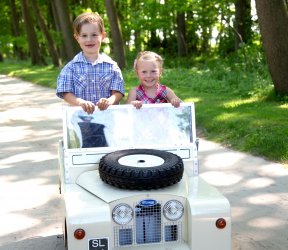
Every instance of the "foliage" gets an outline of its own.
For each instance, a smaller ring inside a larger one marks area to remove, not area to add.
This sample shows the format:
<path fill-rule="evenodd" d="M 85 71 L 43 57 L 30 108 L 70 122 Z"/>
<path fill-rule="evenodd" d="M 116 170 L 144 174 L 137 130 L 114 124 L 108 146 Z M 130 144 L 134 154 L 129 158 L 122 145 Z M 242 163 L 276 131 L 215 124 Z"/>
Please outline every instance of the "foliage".
<path fill-rule="evenodd" d="M 234 51 L 234 34 L 231 28 L 234 19 L 235 11 L 234 0 L 215 1 L 187 0 L 183 1 L 171 0 L 140 0 L 126 1 L 115 0 L 122 30 L 127 52 L 135 52 L 141 50 L 157 50 L 158 53 L 165 55 L 177 55 L 177 46 L 176 17 L 178 13 L 185 13 L 186 36 L 186 40 L 189 56 L 212 53 L 217 48 L 220 54 L 225 55 L 229 52 Z M 29 54 L 26 37 L 23 25 L 20 0 L 12 0 L 9 2 L 15 2 L 15 14 L 12 15 L 12 11 L 8 1 L 2 1 L 0 5 L 4 11 L 0 18 L 1 23 L 0 30 L 0 52 L 4 58 L 16 59 L 17 53 L 12 53 L 16 48 L 21 49 L 28 56 Z M 103 2 L 89 0 L 85 1 L 75 0 L 68 0 L 71 20 L 81 13 L 87 11 L 92 11 L 100 13 L 103 17 L 108 35 L 109 42 L 106 45 L 106 51 L 113 52 L 113 42 L 111 38 L 105 6 Z M 56 18 L 51 11 L 53 2 L 57 5 L 57 1 L 51 1 L 43 0 L 38 2 L 41 13 L 46 19 L 46 25 L 52 35 L 58 50 L 61 51 L 61 36 L 63 35 L 56 26 Z M 43 57 L 49 57 L 46 42 L 38 25 L 32 8 L 30 8 L 35 25 L 35 29 L 41 44 L 41 52 Z M 19 30 L 17 36 L 22 42 L 17 44 L 13 37 L 15 37 L 15 22 L 19 25 Z M 12 16 L 17 14 L 17 18 Z M 254 29 L 259 29 L 256 25 Z M 259 37 L 254 38 L 259 40 Z"/>

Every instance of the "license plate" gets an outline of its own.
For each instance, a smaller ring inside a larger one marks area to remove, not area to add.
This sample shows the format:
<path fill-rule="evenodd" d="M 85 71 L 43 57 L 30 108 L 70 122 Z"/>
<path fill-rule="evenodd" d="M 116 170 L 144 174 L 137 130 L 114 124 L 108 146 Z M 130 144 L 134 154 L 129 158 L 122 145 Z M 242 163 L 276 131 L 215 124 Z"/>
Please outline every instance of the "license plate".
<path fill-rule="evenodd" d="M 90 239 L 89 242 L 89 250 L 107 250 L 109 249 L 108 244 L 108 238 L 97 238 L 93 239 Z"/>

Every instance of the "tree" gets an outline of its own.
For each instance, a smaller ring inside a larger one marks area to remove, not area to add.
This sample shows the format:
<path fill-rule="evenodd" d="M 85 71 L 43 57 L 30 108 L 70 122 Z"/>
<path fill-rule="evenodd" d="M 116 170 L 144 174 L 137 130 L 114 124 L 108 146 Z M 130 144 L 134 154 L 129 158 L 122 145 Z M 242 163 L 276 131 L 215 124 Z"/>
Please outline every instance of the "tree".
<path fill-rule="evenodd" d="M 121 28 L 118 18 L 116 8 L 113 0 L 105 0 L 105 4 L 108 17 L 110 25 L 110 30 L 112 38 L 113 44 L 113 51 L 115 56 L 115 60 L 116 60 L 120 68 L 122 69 L 126 67 L 125 52 L 124 43 L 122 35 Z"/>
<path fill-rule="evenodd" d="M 25 27 L 27 36 L 32 65 L 44 65 L 45 63 L 44 59 L 41 55 L 39 45 L 33 23 L 30 13 L 27 0 L 21 0 L 21 6 L 24 22 Z"/>
<path fill-rule="evenodd" d="M 20 17 L 19 17 L 21 14 L 17 9 L 16 5 L 15 0 L 9 0 L 9 5 L 11 13 L 11 17 L 12 29 L 11 33 L 15 39 L 13 42 L 13 51 L 15 55 L 16 55 L 18 59 L 23 60 L 26 58 L 27 59 L 24 52 L 23 52 L 22 48 L 19 47 L 16 41 L 21 35 L 20 28 Z"/>
<path fill-rule="evenodd" d="M 65 49 L 65 50 L 67 57 L 65 60 L 70 60 L 78 53 L 80 49 L 73 35 L 72 24 L 69 14 L 69 7 L 67 1 L 68 0 L 62 0 L 60 1 L 54 0 L 50 2 L 53 6 L 52 10 L 56 11 L 56 12 L 54 16 L 57 16 L 57 21 L 59 21 L 59 26 L 61 34 L 62 32 L 63 38 L 63 42 Z"/>
<path fill-rule="evenodd" d="M 178 12 L 177 15 L 177 21 L 176 19 L 177 25 L 177 37 L 178 51 L 178 55 L 181 56 L 185 56 L 188 54 L 186 40 L 186 26 L 185 13 L 183 12 Z"/>
<path fill-rule="evenodd" d="M 236 0 L 235 5 L 235 30 L 236 34 L 235 45 L 236 49 L 238 49 L 240 44 L 243 43 L 249 43 L 251 40 L 252 31 L 251 30 L 252 21 L 251 16 L 251 0 Z"/>
<path fill-rule="evenodd" d="M 48 50 L 50 55 L 52 59 L 52 62 L 55 67 L 58 67 L 60 64 L 58 55 L 56 47 L 52 37 L 50 34 L 48 29 L 46 25 L 43 17 L 39 8 L 36 0 L 33 0 L 31 1 L 34 12 L 35 15 L 39 25 L 46 39 L 47 43 Z"/>
<path fill-rule="evenodd" d="M 288 72 L 287 68 L 288 62 L 288 34 L 287 30 L 288 24 L 288 17 L 287 0 L 279 0 L 275 1 L 267 0 L 256 0 L 256 8 L 259 21 L 260 31 L 262 36 L 264 48 L 266 53 L 267 62 L 274 86 L 276 94 L 281 95 L 288 95 Z"/>

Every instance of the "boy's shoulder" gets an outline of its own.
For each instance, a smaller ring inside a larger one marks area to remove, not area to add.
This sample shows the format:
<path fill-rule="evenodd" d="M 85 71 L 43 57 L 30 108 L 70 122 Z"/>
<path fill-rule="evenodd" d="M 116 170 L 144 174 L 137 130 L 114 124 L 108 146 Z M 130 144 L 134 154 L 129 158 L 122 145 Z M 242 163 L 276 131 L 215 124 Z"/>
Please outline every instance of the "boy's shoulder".
<path fill-rule="evenodd" d="M 85 63 L 89 62 L 87 60 L 83 54 L 82 50 L 81 52 L 80 52 L 74 56 L 74 58 L 65 65 L 68 67 L 69 67 L 75 64 L 81 63 Z M 102 54 L 99 54 L 98 63 L 108 63 L 110 64 L 117 65 L 117 62 L 115 61 L 109 56 L 104 53 L 100 53 Z"/>
<path fill-rule="evenodd" d="M 79 53 L 75 55 L 73 59 L 70 61 L 71 63 L 76 62 L 87 62 L 87 60 L 84 55 L 82 51 L 79 52 Z M 116 63 L 111 57 L 104 53 L 100 53 L 98 59 L 99 62 L 105 62 L 112 63 Z"/>
<path fill-rule="evenodd" d="M 73 58 L 65 65 L 69 67 L 70 66 L 76 63 L 83 62 L 87 61 L 86 60 L 82 52 L 82 51 L 80 52 L 73 57 Z"/>
<path fill-rule="evenodd" d="M 117 64 L 116 61 L 115 61 L 109 56 L 104 53 L 100 53 L 102 54 L 99 54 L 99 62 L 104 62 L 112 64 Z"/>

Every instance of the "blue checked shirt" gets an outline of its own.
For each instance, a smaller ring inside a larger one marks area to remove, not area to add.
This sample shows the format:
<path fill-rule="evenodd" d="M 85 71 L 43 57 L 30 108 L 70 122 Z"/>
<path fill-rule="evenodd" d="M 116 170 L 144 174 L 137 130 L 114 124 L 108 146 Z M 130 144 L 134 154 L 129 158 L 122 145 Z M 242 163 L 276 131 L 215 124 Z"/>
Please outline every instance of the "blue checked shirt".
<path fill-rule="evenodd" d="M 120 69 L 115 61 L 114 61 L 108 56 L 104 54 L 100 54 L 95 64 L 89 63 L 85 57 L 84 58 L 83 52 L 80 52 L 69 62 L 65 66 L 61 71 L 58 77 L 57 82 L 57 86 L 56 93 L 58 97 L 63 98 L 63 93 L 68 92 L 72 93 L 77 97 L 84 99 L 84 100 L 93 102 L 95 105 L 99 100 L 101 98 L 107 98 L 111 96 L 111 91 L 113 90 L 118 91 L 124 95 L 124 84 L 122 74 Z"/>

